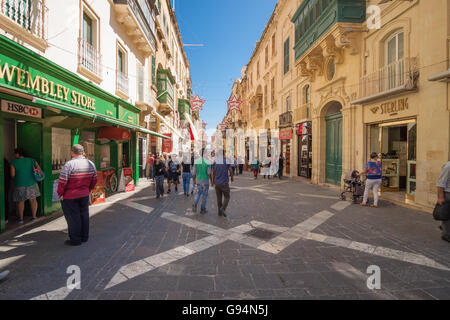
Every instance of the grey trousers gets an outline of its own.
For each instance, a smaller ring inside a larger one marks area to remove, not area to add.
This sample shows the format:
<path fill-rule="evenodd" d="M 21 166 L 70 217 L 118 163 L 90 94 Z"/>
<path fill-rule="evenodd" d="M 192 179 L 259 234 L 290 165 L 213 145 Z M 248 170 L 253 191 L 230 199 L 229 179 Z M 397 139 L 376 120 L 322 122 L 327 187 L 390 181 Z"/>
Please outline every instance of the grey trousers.
<path fill-rule="evenodd" d="M 442 236 L 450 238 L 450 220 L 446 220 L 448 221 L 442 221 L 441 225 L 442 227 Z M 445 200 L 446 202 L 450 202 L 450 194 L 449 192 L 445 192 Z"/>
<path fill-rule="evenodd" d="M 225 212 L 226 211 L 230 198 L 230 189 L 229 184 L 223 184 L 217 185 L 216 183 L 215 188 L 217 199 L 218 209 L 222 208 Z M 223 203 L 222 201 L 222 197 L 224 197 Z"/>

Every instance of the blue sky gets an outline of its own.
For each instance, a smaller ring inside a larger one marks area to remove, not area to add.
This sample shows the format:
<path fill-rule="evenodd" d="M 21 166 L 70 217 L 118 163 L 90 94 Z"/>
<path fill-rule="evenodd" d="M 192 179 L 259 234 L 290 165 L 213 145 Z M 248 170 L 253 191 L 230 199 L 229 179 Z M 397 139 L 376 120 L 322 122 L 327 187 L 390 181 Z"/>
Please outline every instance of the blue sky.
<path fill-rule="evenodd" d="M 194 94 L 198 94 L 206 101 L 200 118 L 208 123 L 207 128 L 215 127 L 224 117 L 227 107 L 226 102 L 229 97 L 234 79 L 240 77 L 241 68 L 247 64 L 251 56 L 256 42 L 260 38 L 276 4 L 277 0 L 175 0 L 175 10 L 182 39 L 185 44 L 204 44 L 204 47 L 184 47 L 190 62 Z"/>

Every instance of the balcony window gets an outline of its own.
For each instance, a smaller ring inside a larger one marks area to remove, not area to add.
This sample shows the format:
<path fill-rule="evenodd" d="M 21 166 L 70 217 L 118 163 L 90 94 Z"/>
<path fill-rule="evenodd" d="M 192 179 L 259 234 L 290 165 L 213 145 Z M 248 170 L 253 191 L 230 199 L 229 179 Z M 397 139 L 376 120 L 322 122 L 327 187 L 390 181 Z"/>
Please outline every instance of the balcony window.
<path fill-rule="evenodd" d="M 118 44 L 117 55 L 117 80 L 116 78 L 117 85 L 118 95 L 125 99 L 129 95 L 129 87 L 127 67 L 127 54 L 126 52 L 120 44 Z"/>
<path fill-rule="evenodd" d="M 101 57 L 99 50 L 99 31 L 98 29 L 100 24 L 99 17 L 86 6 L 83 3 L 82 8 L 82 14 L 81 37 L 79 40 L 78 57 L 78 72 L 97 83 L 100 83 L 102 79 Z"/>

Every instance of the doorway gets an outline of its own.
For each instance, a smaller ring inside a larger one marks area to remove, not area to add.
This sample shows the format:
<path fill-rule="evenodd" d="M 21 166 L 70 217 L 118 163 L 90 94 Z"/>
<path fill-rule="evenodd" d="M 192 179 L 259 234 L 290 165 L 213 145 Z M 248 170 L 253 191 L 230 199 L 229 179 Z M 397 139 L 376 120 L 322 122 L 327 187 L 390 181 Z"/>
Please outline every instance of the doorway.
<path fill-rule="evenodd" d="M 15 218 L 17 216 L 16 209 L 16 205 L 12 200 L 12 194 L 14 187 L 11 180 L 10 171 L 8 167 L 15 158 L 14 152 L 15 148 L 22 148 L 25 152 L 25 156 L 36 160 L 42 168 L 42 127 L 41 123 L 25 121 L 24 120 L 4 119 L 3 122 L 3 133 L 4 137 L 3 141 L 4 155 L 4 160 L 5 166 L 3 182 L 5 186 L 5 220 L 8 220 L 7 230 L 16 227 Z M 37 198 L 38 206 L 37 216 L 42 216 L 43 200 L 43 187 L 41 182 L 38 185 L 40 189 L 41 196 Z M 24 217 L 27 217 L 31 216 L 31 210 L 28 200 L 25 203 Z"/>
<path fill-rule="evenodd" d="M 369 138 L 370 138 L 370 149 L 368 152 L 376 152 L 381 156 L 382 162 L 382 191 L 384 196 L 395 198 L 395 200 L 404 201 L 405 199 L 414 200 L 414 196 L 416 188 L 416 154 L 417 148 L 416 144 L 417 140 L 417 123 L 415 119 L 410 120 L 385 123 L 370 126 Z"/>
<path fill-rule="evenodd" d="M 339 102 L 335 101 L 330 103 L 327 109 L 327 113 L 325 118 L 326 122 L 326 182 L 335 185 L 341 185 L 342 169 L 342 114 L 341 112 L 342 106 Z"/>

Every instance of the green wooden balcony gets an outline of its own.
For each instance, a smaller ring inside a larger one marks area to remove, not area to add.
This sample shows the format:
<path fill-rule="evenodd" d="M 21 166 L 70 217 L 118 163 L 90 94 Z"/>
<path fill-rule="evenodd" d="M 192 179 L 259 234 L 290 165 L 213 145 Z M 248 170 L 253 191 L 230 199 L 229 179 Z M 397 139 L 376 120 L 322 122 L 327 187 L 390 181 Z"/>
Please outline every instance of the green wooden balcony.
<path fill-rule="evenodd" d="M 185 116 L 186 112 L 187 113 L 190 115 L 192 115 L 191 109 L 191 105 L 189 100 L 183 99 L 178 99 L 178 109 L 180 116 L 180 120 L 187 120 Z"/>
<path fill-rule="evenodd" d="M 304 0 L 299 7 L 291 20 L 295 25 L 295 60 L 301 58 L 305 52 L 309 49 L 329 30 L 337 23 L 341 22 L 346 23 L 363 23 L 366 19 L 366 0 Z"/>
<path fill-rule="evenodd" d="M 158 93 L 157 92 L 158 100 L 160 103 L 160 113 L 165 115 L 171 113 L 174 109 L 174 93 L 173 84 L 176 82 L 168 69 L 158 69 L 157 85 Z"/>

